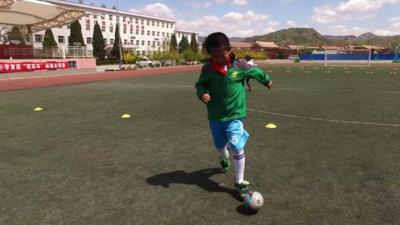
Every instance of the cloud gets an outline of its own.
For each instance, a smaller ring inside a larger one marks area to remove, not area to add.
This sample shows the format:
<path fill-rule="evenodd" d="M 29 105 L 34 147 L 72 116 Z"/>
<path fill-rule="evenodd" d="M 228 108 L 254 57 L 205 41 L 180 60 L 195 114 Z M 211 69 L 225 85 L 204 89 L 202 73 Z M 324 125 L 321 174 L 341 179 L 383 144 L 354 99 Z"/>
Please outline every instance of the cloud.
<path fill-rule="evenodd" d="M 350 28 L 344 25 L 336 25 L 328 28 L 328 33 L 334 35 L 357 35 L 357 36 L 363 33 L 367 32 L 368 31 L 364 28 L 358 27 L 354 27 Z"/>
<path fill-rule="evenodd" d="M 130 11 L 147 15 L 164 18 L 167 19 L 171 19 L 175 20 L 176 19 L 176 15 L 173 11 L 172 9 L 171 9 L 166 5 L 162 3 L 158 2 L 157 3 L 146 5 L 145 7 L 137 9 L 131 9 Z"/>
<path fill-rule="evenodd" d="M 248 4 L 248 0 L 234 0 L 233 3 L 233 4 L 241 6 L 241 5 L 245 5 Z"/>
<path fill-rule="evenodd" d="M 191 6 L 196 9 L 204 8 L 208 8 L 212 6 L 212 3 L 208 1 L 206 2 L 201 2 L 195 1 L 197 2 L 191 2 Z"/>
<path fill-rule="evenodd" d="M 268 15 L 264 14 L 258 14 L 252 11 L 248 11 L 244 13 L 230 12 L 225 14 L 221 16 L 213 16 L 209 15 L 196 18 L 192 20 L 178 20 L 177 25 L 180 29 L 184 29 L 193 30 L 198 32 L 202 35 L 207 35 L 213 32 L 220 31 L 225 33 L 229 36 L 246 37 L 250 36 L 263 34 L 271 32 L 276 30 L 279 25 L 279 21 L 270 20 Z"/>
<path fill-rule="evenodd" d="M 346 21 L 351 20 L 355 18 L 359 19 L 368 19 L 373 17 L 374 15 L 373 13 L 377 11 L 384 6 L 387 5 L 399 4 L 400 0 L 346 0 L 348 1 L 339 2 L 336 6 L 326 5 L 314 8 L 313 13 L 311 20 L 316 23 L 325 24 L 334 22 L 339 21 Z"/>
<path fill-rule="evenodd" d="M 296 22 L 292 20 L 288 20 L 287 23 L 286 23 L 289 28 L 292 28 L 297 26 Z"/>

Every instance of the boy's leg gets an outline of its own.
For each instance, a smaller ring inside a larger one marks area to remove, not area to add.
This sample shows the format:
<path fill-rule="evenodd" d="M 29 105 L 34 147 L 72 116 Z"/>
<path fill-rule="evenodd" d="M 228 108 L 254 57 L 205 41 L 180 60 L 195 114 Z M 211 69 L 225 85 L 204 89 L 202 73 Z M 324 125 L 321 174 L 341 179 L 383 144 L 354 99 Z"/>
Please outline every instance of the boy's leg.
<path fill-rule="evenodd" d="M 225 171 L 229 169 L 230 165 L 229 157 L 229 153 L 227 147 L 227 142 L 228 142 L 226 134 L 224 128 L 223 122 L 215 121 L 210 121 L 210 128 L 212 133 L 214 144 L 218 153 L 220 154 L 220 162 L 221 166 Z"/>
<path fill-rule="evenodd" d="M 249 182 L 244 180 L 245 160 L 245 155 L 244 148 L 248 139 L 249 135 L 243 128 L 243 124 L 241 120 L 234 120 L 227 125 L 226 130 L 228 135 L 229 145 L 230 149 L 232 150 L 233 156 L 234 161 L 233 161 L 235 169 L 235 185 L 239 190 L 240 194 L 243 196 L 248 193 Z"/>

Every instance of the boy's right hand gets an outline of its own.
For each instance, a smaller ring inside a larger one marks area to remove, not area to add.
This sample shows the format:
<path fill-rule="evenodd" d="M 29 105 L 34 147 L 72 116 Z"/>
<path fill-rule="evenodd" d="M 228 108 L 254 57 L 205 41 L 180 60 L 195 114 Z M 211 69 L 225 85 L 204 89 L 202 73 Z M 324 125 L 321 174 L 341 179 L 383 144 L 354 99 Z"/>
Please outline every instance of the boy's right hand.
<path fill-rule="evenodd" d="M 207 104 L 208 103 L 211 101 L 211 97 L 208 93 L 204 93 L 202 96 L 201 100 L 205 103 Z"/>

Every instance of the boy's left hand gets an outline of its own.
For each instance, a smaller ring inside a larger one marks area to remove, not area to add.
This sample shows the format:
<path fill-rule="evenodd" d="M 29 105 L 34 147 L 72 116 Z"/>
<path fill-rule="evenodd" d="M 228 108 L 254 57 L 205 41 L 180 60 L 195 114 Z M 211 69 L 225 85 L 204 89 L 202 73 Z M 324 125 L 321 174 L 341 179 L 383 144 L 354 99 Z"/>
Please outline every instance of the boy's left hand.
<path fill-rule="evenodd" d="M 270 90 L 272 89 L 272 81 L 268 81 L 270 82 L 265 86 Z"/>

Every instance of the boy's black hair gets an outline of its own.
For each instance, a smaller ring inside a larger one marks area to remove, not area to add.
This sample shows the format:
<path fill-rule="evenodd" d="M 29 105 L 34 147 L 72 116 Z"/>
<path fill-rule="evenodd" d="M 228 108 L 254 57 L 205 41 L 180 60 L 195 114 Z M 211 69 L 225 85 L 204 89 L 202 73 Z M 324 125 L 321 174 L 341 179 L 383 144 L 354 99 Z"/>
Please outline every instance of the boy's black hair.
<path fill-rule="evenodd" d="M 229 39 L 224 33 L 220 32 L 216 32 L 207 36 L 206 40 L 205 41 L 205 48 L 208 54 L 209 54 L 214 50 L 225 50 L 229 51 L 231 50 L 231 46 L 229 40 Z"/>

